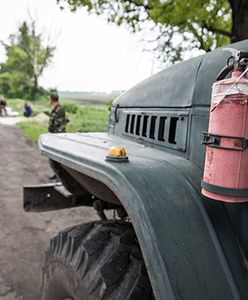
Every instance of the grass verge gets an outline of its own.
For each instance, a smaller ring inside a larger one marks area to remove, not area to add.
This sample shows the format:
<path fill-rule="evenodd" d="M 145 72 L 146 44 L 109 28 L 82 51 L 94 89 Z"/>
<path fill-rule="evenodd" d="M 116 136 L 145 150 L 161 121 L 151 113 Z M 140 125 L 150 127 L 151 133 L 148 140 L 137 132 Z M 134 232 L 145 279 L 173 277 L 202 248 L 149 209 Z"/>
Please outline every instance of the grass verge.
<path fill-rule="evenodd" d="M 36 142 L 37 142 L 40 135 L 44 133 L 47 133 L 48 122 L 42 122 L 31 121 L 27 122 L 20 122 L 16 124 L 23 130 L 24 136 L 28 139 L 33 140 Z"/>
<path fill-rule="evenodd" d="M 65 103 L 61 102 L 66 111 L 67 116 L 70 121 L 67 126 L 67 132 L 103 132 L 107 131 L 108 118 L 109 114 L 109 110 L 107 105 L 89 106 L 82 106 L 77 103 L 72 101 L 70 102 L 66 101 Z M 39 135 L 47 132 L 48 124 L 48 120 L 44 121 L 35 120 L 36 118 L 30 119 L 26 122 L 20 122 L 16 125 L 20 126 L 23 131 L 26 138 L 33 140 L 37 142 Z M 51 110 L 48 102 L 42 101 L 35 101 L 33 102 L 29 102 L 33 110 L 35 115 L 42 113 L 46 114 Z M 21 116 L 23 113 L 23 106 L 26 101 L 18 99 L 14 99 L 12 100 L 8 100 L 8 105 L 12 107 L 12 109 L 18 111 Z"/>

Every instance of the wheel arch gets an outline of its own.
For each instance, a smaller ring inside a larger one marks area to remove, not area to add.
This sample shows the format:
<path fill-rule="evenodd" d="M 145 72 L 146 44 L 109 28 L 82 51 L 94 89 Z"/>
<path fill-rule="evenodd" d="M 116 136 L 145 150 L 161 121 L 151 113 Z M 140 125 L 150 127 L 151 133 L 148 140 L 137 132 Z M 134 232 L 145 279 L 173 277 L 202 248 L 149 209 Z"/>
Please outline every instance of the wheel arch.
<path fill-rule="evenodd" d="M 106 162 L 104 158 L 105 151 L 95 149 L 94 155 L 80 155 L 72 153 L 68 155 L 61 151 L 58 144 L 56 149 L 48 146 L 40 145 L 42 153 L 61 164 L 97 180 L 107 186 L 118 198 L 126 210 L 131 220 L 139 241 L 151 283 L 156 299 L 246 299 L 242 296 L 247 294 L 247 286 L 242 264 L 239 260 L 235 242 L 229 222 L 225 223 L 225 228 L 218 228 L 214 226 L 207 210 L 206 200 L 200 195 L 200 188 L 201 170 L 188 160 L 164 153 L 162 157 L 136 155 L 130 156 L 130 163 L 118 163 Z M 232 254 L 236 268 L 232 268 L 219 234 L 223 234 L 229 247 L 235 249 Z M 221 219 L 224 209 L 216 202 L 212 202 L 210 210 L 219 211 Z"/>

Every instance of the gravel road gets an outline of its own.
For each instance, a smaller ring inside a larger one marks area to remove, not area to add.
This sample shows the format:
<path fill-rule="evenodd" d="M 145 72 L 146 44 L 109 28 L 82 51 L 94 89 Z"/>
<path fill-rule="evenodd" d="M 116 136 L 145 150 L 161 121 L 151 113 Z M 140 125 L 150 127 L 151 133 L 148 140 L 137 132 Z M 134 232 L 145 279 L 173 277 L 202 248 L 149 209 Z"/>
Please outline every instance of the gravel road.
<path fill-rule="evenodd" d="M 40 156 L 37 145 L 27 142 L 23 137 L 19 128 L 15 126 L 0 125 L 0 229 L 0 300 L 28 300 L 41 299 L 41 286 L 42 268 L 44 257 L 44 252 L 48 244 L 50 238 L 55 235 L 59 231 L 67 227 L 92 220 L 97 218 L 93 209 L 87 208 L 74 209 L 44 213 L 25 213 L 22 208 L 22 186 L 30 184 L 44 183 L 48 181 L 48 177 L 52 174 L 46 158 Z"/>

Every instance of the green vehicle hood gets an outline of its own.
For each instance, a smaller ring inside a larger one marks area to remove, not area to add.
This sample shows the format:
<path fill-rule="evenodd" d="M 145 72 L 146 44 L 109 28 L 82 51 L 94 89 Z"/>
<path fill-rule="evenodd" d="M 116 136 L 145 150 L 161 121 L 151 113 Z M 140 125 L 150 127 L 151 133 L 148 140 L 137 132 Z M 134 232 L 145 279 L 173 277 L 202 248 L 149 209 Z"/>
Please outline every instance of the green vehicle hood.
<path fill-rule="evenodd" d="M 177 64 L 164 70 L 145 80 L 129 90 L 116 99 L 113 104 L 114 106 L 127 107 L 190 107 L 196 105 L 210 105 L 211 93 L 211 87 L 220 71 L 226 64 L 227 60 L 232 54 L 228 51 L 223 51 L 223 47 L 209 53 Z M 244 41 L 233 44 L 227 47 L 243 50 L 248 50 L 248 40 L 244 40 Z"/>

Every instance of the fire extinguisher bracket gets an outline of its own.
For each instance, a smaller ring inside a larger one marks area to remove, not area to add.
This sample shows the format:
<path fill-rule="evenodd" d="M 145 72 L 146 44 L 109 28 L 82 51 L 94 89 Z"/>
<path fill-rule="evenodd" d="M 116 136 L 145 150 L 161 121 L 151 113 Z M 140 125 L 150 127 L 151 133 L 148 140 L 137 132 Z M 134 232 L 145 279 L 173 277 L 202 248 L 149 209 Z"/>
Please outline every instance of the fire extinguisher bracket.
<path fill-rule="evenodd" d="M 203 144 L 210 147 L 228 150 L 241 151 L 245 151 L 248 147 L 248 139 L 244 138 L 245 137 L 233 136 L 229 136 L 213 134 L 206 132 L 202 132 L 203 138 L 202 144 Z"/>
<path fill-rule="evenodd" d="M 203 139 L 202 143 L 206 145 L 206 151 L 204 171 L 201 185 L 202 189 L 201 191 L 204 196 L 215 200 L 234 203 L 248 202 L 248 151 L 246 150 L 248 147 L 248 97 L 248 52 L 229 48 L 222 49 L 230 51 L 232 55 L 228 60 L 227 64 L 218 76 L 217 81 L 212 87 L 211 106 L 210 111 L 208 132 L 203 132 Z M 225 78 L 231 72 L 231 78 Z"/>
<path fill-rule="evenodd" d="M 231 197 L 247 197 L 248 195 L 248 187 L 247 189 L 243 188 L 232 188 L 222 187 L 205 182 L 207 181 L 201 180 L 201 187 L 206 190 L 212 193 L 216 193 L 217 194 L 226 196 Z"/>

